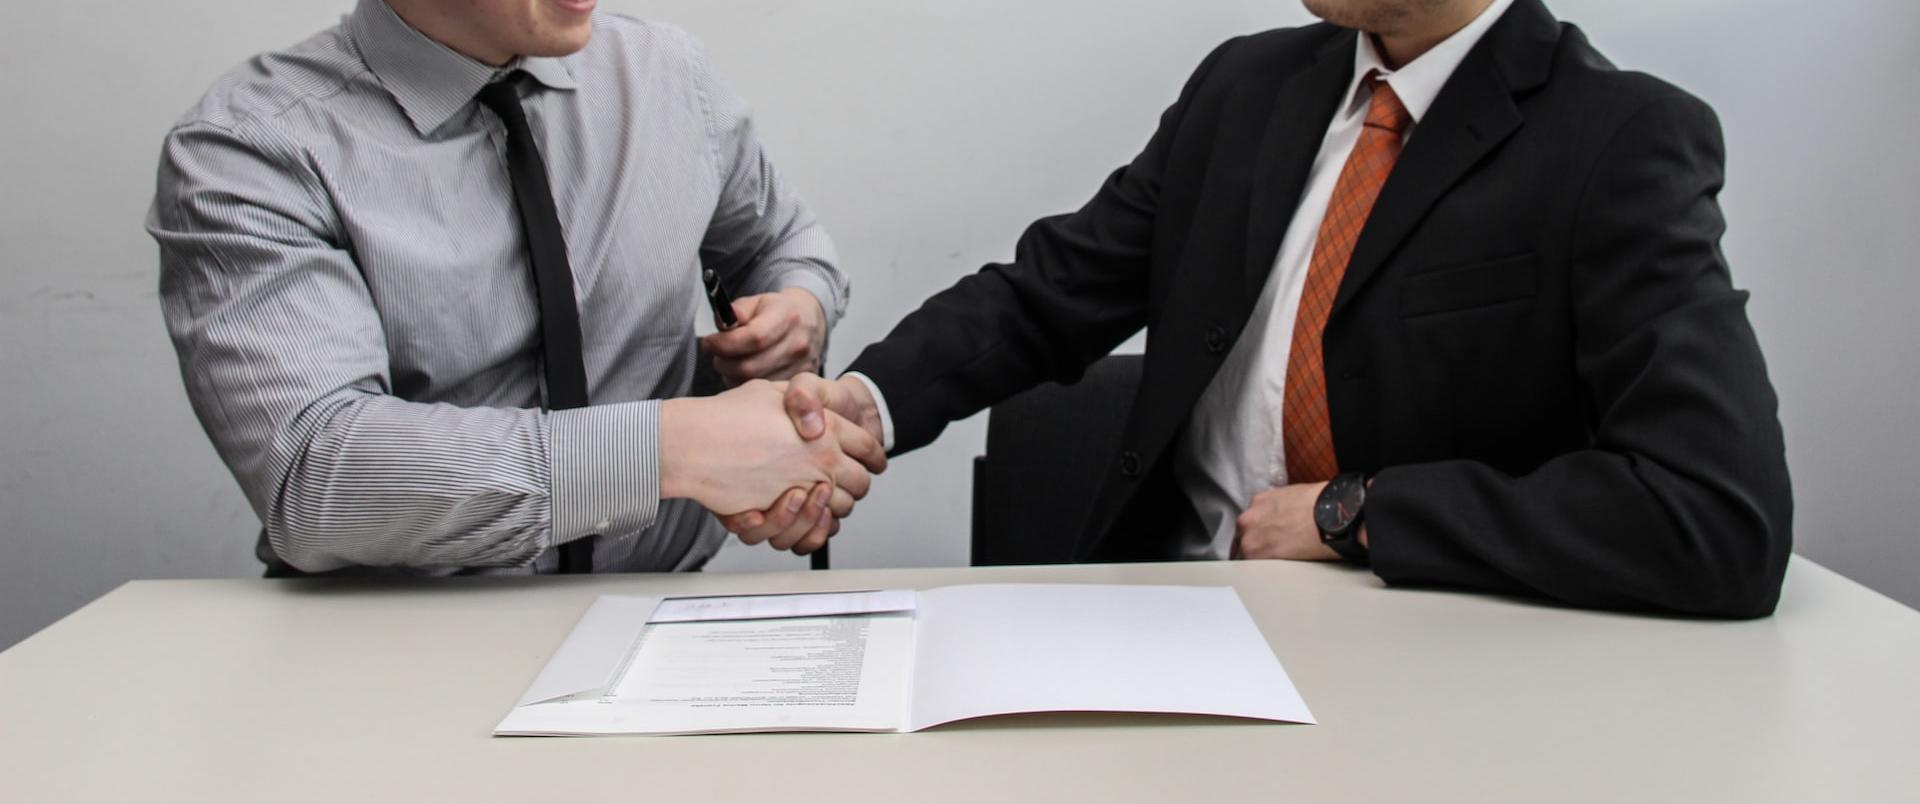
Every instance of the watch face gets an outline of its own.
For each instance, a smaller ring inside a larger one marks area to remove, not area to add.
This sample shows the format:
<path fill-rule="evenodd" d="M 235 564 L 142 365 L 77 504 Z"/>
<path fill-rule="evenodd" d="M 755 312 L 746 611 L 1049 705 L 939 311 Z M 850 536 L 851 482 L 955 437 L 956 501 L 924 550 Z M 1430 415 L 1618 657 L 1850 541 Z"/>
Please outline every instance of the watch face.
<path fill-rule="evenodd" d="M 1364 481 L 1358 475 L 1343 475 L 1332 480 L 1320 496 L 1316 504 L 1315 515 L 1316 524 L 1323 534 L 1340 535 L 1352 527 L 1358 517 L 1364 501 L 1365 491 Z"/>

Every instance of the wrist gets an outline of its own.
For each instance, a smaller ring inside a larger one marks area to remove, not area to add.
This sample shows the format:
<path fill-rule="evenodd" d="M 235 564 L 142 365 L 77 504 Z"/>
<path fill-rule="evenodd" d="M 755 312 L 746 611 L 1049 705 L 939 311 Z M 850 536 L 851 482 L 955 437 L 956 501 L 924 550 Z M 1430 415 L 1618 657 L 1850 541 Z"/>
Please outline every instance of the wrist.
<path fill-rule="evenodd" d="M 813 268 L 796 266 L 782 274 L 775 282 L 776 292 L 788 292 L 805 293 L 812 303 L 812 307 L 819 310 L 823 322 L 829 330 L 844 313 L 843 304 L 835 287 Z"/>
<path fill-rule="evenodd" d="M 867 384 L 856 378 L 844 376 L 835 381 L 854 404 L 852 409 L 857 413 L 850 421 L 866 430 L 876 441 L 885 442 L 884 427 L 877 404 Z"/>
<path fill-rule="evenodd" d="M 1357 538 L 1363 549 L 1371 550 L 1369 528 L 1367 523 L 1363 521 L 1357 534 Z M 1368 477 L 1365 483 L 1369 496 L 1371 495 L 1373 486 L 1378 475 Z"/>
<path fill-rule="evenodd" d="M 829 329 L 825 305 L 815 292 L 805 287 L 789 287 L 781 290 L 779 294 L 790 298 L 800 310 L 799 323 L 815 335 L 824 336 Z"/>
<path fill-rule="evenodd" d="M 698 439 L 692 434 L 693 422 L 697 419 L 701 400 L 697 398 L 678 398 L 661 401 L 659 417 L 659 486 L 661 499 L 697 498 L 700 486 L 699 473 L 690 459 L 698 453 L 688 446 Z"/>
<path fill-rule="evenodd" d="M 1321 486 L 1313 508 L 1313 518 L 1321 543 L 1344 559 L 1352 562 L 1365 563 L 1369 558 L 1369 551 L 1364 537 L 1365 529 L 1364 517 L 1369 478 L 1361 472 L 1347 472 L 1336 476 Z"/>

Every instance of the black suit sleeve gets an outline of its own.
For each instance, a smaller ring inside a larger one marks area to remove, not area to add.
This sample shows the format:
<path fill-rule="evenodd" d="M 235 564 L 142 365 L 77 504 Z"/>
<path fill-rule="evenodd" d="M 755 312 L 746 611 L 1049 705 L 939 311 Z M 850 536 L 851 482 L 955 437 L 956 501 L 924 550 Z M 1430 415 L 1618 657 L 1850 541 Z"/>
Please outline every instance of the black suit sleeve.
<path fill-rule="evenodd" d="M 865 350 L 849 369 L 867 375 L 882 391 L 893 419 L 896 453 L 930 444 L 951 421 L 962 419 L 1042 381 L 1075 381 L 1088 367 L 1146 324 L 1149 270 L 1162 176 L 1170 147 L 1195 92 L 1231 41 L 1215 50 L 1198 68 L 1177 102 L 1164 113 L 1154 137 L 1130 164 L 1114 172 L 1092 200 L 1076 213 L 1039 220 L 1020 237 L 1012 263 L 989 265 L 929 299 L 882 340 Z"/>
<path fill-rule="evenodd" d="M 1367 508 L 1374 572 L 1390 583 L 1442 584 L 1542 594 L 1581 606 L 1662 610 L 1727 617 L 1765 616 L 1775 607 L 1790 549 L 1792 505 L 1776 399 L 1745 311 L 1746 294 L 1733 288 L 1718 244 L 1725 225 L 1717 202 L 1725 160 L 1718 122 L 1706 104 L 1685 95 L 1668 95 L 1641 109 L 1613 135 L 1589 178 L 1573 228 L 1570 259 L 1576 366 L 1587 401 L 1591 435 L 1589 448 L 1559 457 L 1524 477 L 1506 476 L 1476 462 L 1451 462 L 1386 468 L 1378 474 Z"/>

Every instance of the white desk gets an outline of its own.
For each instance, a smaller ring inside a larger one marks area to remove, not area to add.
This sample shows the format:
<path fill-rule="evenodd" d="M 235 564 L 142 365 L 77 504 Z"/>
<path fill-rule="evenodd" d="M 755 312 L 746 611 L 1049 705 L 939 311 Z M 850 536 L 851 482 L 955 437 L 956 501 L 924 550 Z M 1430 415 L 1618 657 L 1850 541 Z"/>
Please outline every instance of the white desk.
<path fill-rule="evenodd" d="M 1796 559 L 1778 616 L 1758 622 L 1702 622 L 1582 612 L 1456 593 L 1385 590 L 1367 574 L 1322 564 L 1254 563 L 470 580 L 430 583 L 207 581 L 131 583 L 0 656 L 0 801 L 302 800 L 904 802 L 1091 801 L 1920 801 L 1920 615 L 1812 563 Z M 488 735 L 594 596 L 605 593 L 693 594 L 1006 582 L 1234 584 L 1323 725 L 1282 726 L 1188 717 L 1049 715 L 983 720 L 907 735 L 761 735 L 678 738 L 506 739 Z"/>

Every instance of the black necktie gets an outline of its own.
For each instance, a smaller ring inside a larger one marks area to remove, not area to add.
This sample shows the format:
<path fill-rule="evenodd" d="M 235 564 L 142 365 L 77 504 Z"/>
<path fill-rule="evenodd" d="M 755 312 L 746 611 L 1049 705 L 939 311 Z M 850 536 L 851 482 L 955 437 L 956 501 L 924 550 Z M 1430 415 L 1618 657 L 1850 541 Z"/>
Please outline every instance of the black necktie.
<path fill-rule="evenodd" d="M 587 407 L 589 402 L 578 315 L 566 247 L 545 166 L 530 129 L 516 87 L 521 74 L 485 86 L 477 99 L 499 117 L 507 130 L 507 162 L 531 263 L 539 305 L 547 406 L 550 411 Z M 594 537 L 585 537 L 561 546 L 560 564 L 562 573 L 573 574 L 591 572 Z"/>

